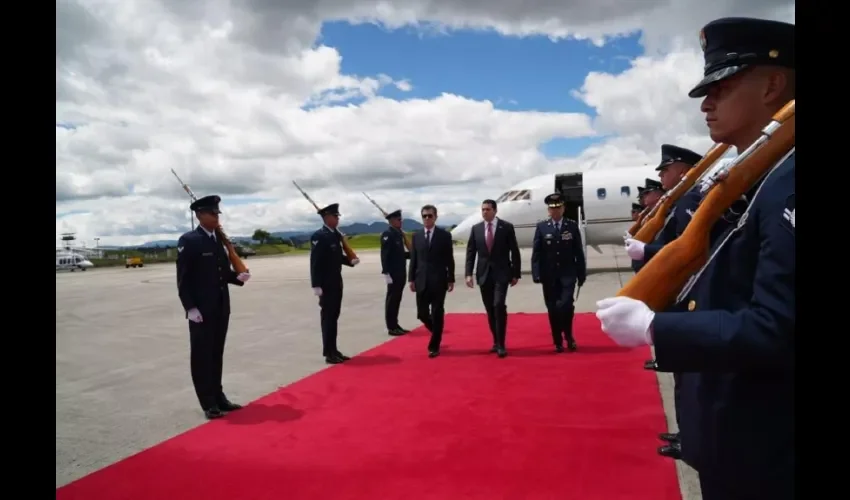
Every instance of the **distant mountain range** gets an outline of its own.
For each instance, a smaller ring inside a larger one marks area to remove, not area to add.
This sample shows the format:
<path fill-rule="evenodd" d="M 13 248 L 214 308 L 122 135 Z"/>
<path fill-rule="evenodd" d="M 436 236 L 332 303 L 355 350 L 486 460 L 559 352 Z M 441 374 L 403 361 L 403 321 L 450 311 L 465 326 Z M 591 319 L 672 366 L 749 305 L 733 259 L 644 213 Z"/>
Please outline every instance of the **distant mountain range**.
<path fill-rule="evenodd" d="M 387 223 L 383 222 L 361 223 L 357 222 L 352 224 L 340 227 L 343 233 L 351 236 L 359 234 L 363 234 L 382 233 L 387 227 Z M 297 244 L 307 241 L 315 229 L 304 231 L 286 231 L 270 232 L 271 236 L 286 240 L 290 240 Z M 172 240 L 160 240 L 147 242 L 138 246 L 124 247 L 128 248 L 174 247 L 177 243 L 176 239 Z M 415 231 L 423 228 L 422 224 L 414 220 L 409 220 L 405 219 L 402 225 L 404 231 Z M 234 242 L 247 243 L 255 243 L 250 236 L 232 236 L 231 238 Z"/>

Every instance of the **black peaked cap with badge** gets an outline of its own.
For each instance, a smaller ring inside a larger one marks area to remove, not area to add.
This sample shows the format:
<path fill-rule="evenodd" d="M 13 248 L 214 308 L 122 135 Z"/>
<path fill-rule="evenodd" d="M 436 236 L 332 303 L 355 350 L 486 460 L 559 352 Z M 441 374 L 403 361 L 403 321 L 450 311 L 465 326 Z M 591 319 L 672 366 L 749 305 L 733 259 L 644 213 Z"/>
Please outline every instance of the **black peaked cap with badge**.
<path fill-rule="evenodd" d="M 333 203 L 323 208 L 319 209 L 317 213 L 321 216 L 329 215 L 333 215 L 340 216 L 339 209 L 339 203 Z"/>
<path fill-rule="evenodd" d="M 646 194 L 653 191 L 663 191 L 663 187 L 660 181 L 648 178 L 645 181 L 645 186 L 641 194 Z"/>
<path fill-rule="evenodd" d="M 795 25 L 775 21 L 747 18 L 722 18 L 711 22 L 704 26 L 699 35 L 705 61 L 704 78 L 687 94 L 692 98 L 700 98 L 707 95 L 708 87 L 714 83 L 730 77 L 749 67 L 756 66 L 777 66 L 795 69 Z"/>
<path fill-rule="evenodd" d="M 672 164 L 678 162 L 684 163 L 693 167 L 703 158 L 702 155 L 688 149 L 668 144 L 663 144 L 661 148 L 661 162 L 655 170 L 659 171 Z"/>
<path fill-rule="evenodd" d="M 397 218 L 401 218 L 402 211 L 400 209 L 392 212 L 386 215 L 386 220 L 391 220 Z"/>
<path fill-rule="evenodd" d="M 216 195 L 209 195 L 196 200 L 190 206 L 190 210 L 197 212 L 210 212 L 220 214 L 219 205 L 221 201 L 220 197 Z"/>
<path fill-rule="evenodd" d="M 544 202 L 549 208 L 556 208 L 564 206 L 564 202 L 563 197 L 560 193 L 554 193 L 545 197 Z"/>

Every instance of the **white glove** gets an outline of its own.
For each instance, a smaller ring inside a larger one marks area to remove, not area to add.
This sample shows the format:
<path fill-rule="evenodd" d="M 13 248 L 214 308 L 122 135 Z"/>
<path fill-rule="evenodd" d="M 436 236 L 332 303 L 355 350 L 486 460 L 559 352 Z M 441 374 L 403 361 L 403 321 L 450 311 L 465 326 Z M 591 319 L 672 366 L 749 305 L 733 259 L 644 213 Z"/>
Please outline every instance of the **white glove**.
<path fill-rule="evenodd" d="M 602 330 L 618 345 L 628 347 L 635 347 L 643 345 L 652 345 L 653 341 L 650 329 L 655 315 L 643 302 L 627 297 L 615 297 L 604 299 L 597 302 L 598 310 L 596 314 L 602 325 Z"/>
<path fill-rule="evenodd" d="M 394 282 L 389 274 L 384 274 L 383 276 L 385 281 L 387 285 L 390 285 Z"/>
<path fill-rule="evenodd" d="M 360 263 L 360 259 L 358 258 L 354 258 L 356 259 L 352 259 L 351 262 L 352 266 L 355 266 L 359 264 Z"/>
<path fill-rule="evenodd" d="M 197 308 L 191 308 L 187 313 L 187 319 L 195 323 L 203 323 L 203 318 L 200 312 Z"/>
<path fill-rule="evenodd" d="M 251 277 L 251 274 L 248 272 L 244 272 L 237 275 L 237 280 L 238 280 L 243 283 L 247 282 Z"/>
<path fill-rule="evenodd" d="M 644 251 L 645 243 L 631 238 L 625 239 L 626 251 L 629 257 L 634 260 L 643 260 L 644 256 Z"/>
<path fill-rule="evenodd" d="M 633 238 L 633 235 L 628 231 L 630 230 L 626 230 L 624 234 L 624 240 L 628 240 Z"/>
<path fill-rule="evenodd" d="M 322 296 L 322 289 L 319 287 L 317 287 L 312 289 L 315 296 L 320 297 Z"/>

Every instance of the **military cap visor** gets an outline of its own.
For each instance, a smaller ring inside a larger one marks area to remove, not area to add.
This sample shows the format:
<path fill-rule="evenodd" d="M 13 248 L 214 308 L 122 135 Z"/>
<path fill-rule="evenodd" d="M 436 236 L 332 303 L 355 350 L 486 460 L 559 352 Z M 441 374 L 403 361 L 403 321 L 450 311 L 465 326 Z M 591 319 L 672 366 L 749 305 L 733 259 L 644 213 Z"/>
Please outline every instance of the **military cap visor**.
<path fill-rule="evenodd" d="M 632 211 L 635 212 L 639 212 L 643 211 L 644 207 L 642 205 L 635 203 L 633 203 L 632 206 Z"/>
<path fill-rule="evenodd" d="M 402 211 L 400 210 L 396 210 L 386 215 L 386 219 L 389 220 L 401 218 Z"/>
<path fill-rule="evenodd" d="M 219 196 L 211 195 L 195 200 L 190 206 L 190 210 L 197 212 L 208 212 L 217 214 L 221 213 L 219 206 L 221 199 Z"/>
<path fill-rule="evenodd" d="M 555 193 L 549 195 L 545 197 L 544 202 L 549 208 L 556 208 L 564 206 L 564 201 L 560 193 Z"/>
<path fill-rule="evenodd" d="M 660 182 L 652 179 L 646 179 L 646 184 L 641 194 L 646 194 L 650 192 L 657 191 L 663 191 L 663 187 Z"/>
<path fill-rule="evenodd" d="M 777 66 L 795 69 L 795 26 L 791 24 L 758 19 L 742 18 L 724 18 L 710 22 L 700 32 L 700 43 L 704 53 L 705 64 L 704 77 L 688 94 L 690 98 L 700 98 L 706 96 L 711 85 L 715 83 L 729 78 L 752 66 Z"/>
<path fill-rule="evenodd" d="M 662 146 L 662 158 L 660 163 L 655 170 L 660 171 L 674 163 L 680 162 L 688 165 L 691 167 L 695 166 L 702 159 L 702 155 L 690 150 L 676 146 L 666 144 Z"/>
<path fill-rule="evenodd" d="M 327 206 L 319 210 L 317 213 L 322 216 L 329 215 L 333 215 L 337 216 L 341 215 L 339 212 L 339 203 L 335 203 Z"/>

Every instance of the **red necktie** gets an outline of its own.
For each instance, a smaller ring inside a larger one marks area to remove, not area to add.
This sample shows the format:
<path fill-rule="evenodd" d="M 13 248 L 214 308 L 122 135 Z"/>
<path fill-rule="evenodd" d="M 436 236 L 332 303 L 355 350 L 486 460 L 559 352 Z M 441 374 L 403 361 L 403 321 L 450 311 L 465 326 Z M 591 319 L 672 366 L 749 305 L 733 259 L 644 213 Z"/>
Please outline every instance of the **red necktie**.
<path fill-rule="evenodd" d="M 486 247 L 487 245 L 488 252 L 492 250 L 493 242 L 492 222 L 488 222 L 487 224 L 486 241 Z"/>

